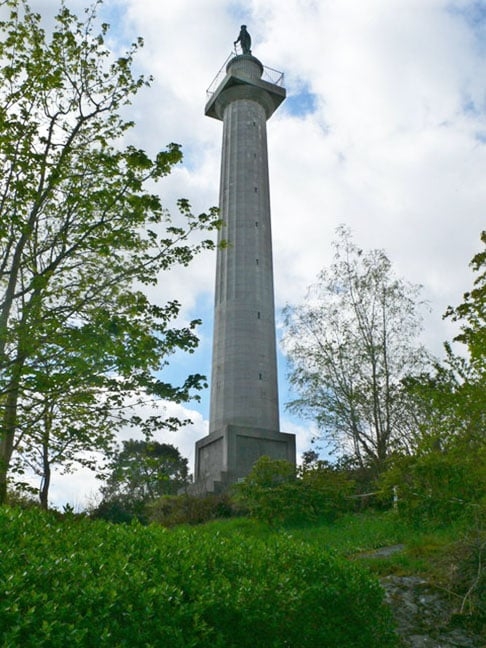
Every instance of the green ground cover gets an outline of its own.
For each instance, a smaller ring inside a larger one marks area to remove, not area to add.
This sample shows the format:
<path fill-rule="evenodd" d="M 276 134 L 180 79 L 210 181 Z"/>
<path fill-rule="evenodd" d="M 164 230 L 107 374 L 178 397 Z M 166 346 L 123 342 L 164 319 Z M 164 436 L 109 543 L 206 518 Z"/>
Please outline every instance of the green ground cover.
<path fill-rule="evenodd" d="M 168 530 L 156 525 L 115 525 L 83 518 L 62 519 L 36 510 L 1 508 L 0 513 L 0 645 L 5 648 L 50 646 L 145 647 L 277 647 L 335 646 L 351 648 L 390 648 L 395 645 L 389 611 L 383 604 L 383 594 L 377 582 L 360 566 L 342 557 L 331 542 L 321 544 L 309 536 L 309 528 L 291 531 L 266 527 L 243 519 L 199 527 Z"/>

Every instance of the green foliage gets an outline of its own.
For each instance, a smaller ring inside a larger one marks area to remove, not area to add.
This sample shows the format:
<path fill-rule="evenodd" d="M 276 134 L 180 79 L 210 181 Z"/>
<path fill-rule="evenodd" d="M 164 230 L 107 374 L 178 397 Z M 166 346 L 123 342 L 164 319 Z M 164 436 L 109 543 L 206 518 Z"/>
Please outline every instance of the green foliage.
<path fill-rule="evenodd" d="M 146 502 L 142 500 L 128 500 L 120 498 L 113 498 L 111 499 L 103 499 L 90 513 L 90 517 L 94 519 L 100 519 L 117 524 L 127 524 L 136 521 L 142 524 L 148 524 L 148 518 L 146 512 Z"/>
<path fill-rule="evenodd" d="M 140 38 L 118 59 L 109 49 L 109 26 L 97 20 L 98 0 L 80 20 L 61 2 L 51 30 L 44 28 L 41 15 L 33 11 L 25 0 L 3 0 L 0 27 L 0 277 L 0 502 L 5 499 L 8 470 L 32 467 L 45 480 L 41 498 L 46 506 L 50 467 L 56 463 L 68 467 L 73 462 L 94 462 L 90 451 L 110 449 L 117 427 L 128 424 L 144 427 L 146 432 L 167 424 L 161 416 L 142 421 L 133 418 L 129 405 L 152 398 L 185 401 L 205 382 L 201 375 L 190 376 L 181 386 L 173 386 L 154 377 L 175 350 L 194 351 L 198 319 L 179 329 L 172 324 L 180 309 L 180 303 L 152 304 L 141 288 L 157 283 L 160 273 L 176 265 L 188 265 L 197 253 L 214 245 L 205 235 L 217 225 L 217 210 L 194 216 L 186 199 L 179 200 L 177 222 L 172 223 L 158 193 L 160 181 L 183 159 L 179 145 L 171 144 L 151 158 L 145 152 L 123 142 L 133 123 L 123 117 L 132 99 L 149 81 L 132 73 L 133 58 L 143 43 Z M 12 464 L 13 451 L 17 451 L 17 462 Z"/>
<path fill-rule="evenodd" d="M 243 481 L 235 485 L 233 492 L 236 503 L 252 517 L 272 524 L 286 521 L 293 517 L 299 506 L 300 500 L 295 468 L 290 462 L 283 460 L 274 460 L 267 456 L 262 456 L 255 463 L 251 471 Z"/>
<path fill-rule="evenodd" d="M 416 524 L 448 525 L 458 518 L 470 516 L 486 491 L 486 443 L 482 449 L 472 452 L 463 446 L 447 452 L 436 450 L 427 451 L 413 456 L 397 457 L 392 461 L 390 467 L 381 478 L 381 486 L 385 494 L 391 498 L 392 487 L 396 487 L 398 495 L 398 511 L 405 519 Z"/>
<path fill-rule="evenodd" d="M 355 489 L 355 484 L 344 471 L 335 470 L 325 462 L 317 462 L 317 464 L 310 467 L 305 467 L 301 470 L 300 481 L 302 492 L 302 503 L 309 519 L 322 519 L 333 520 L 342 513 L 350 510 L 352 506 L 350 498 Z"/>
<path fill-rule="evenodd" d="M 130 647 L 155 646 L 215 648 L 345 646 L 349 648 L 390 648 L 397 644 L 390 627 L 390 616 L 383 603 L 383 593 L 377 582 L 354 565 L 329 554 L 320 547 L 313 548 L 284 535 L 274 536 L 267 542 L 234 534 L 231 538 L 185 529 L 169 532 L 160 527 L 114 526 L 82 519 L 60 521 L 44 513 L 3 508 L 0 512 L 0 545 L 3 551 L 0 566 L 0 644 L 12 648 L 69 646 Z"/>
<path fill-rule="evenodd" d="M 123 442 L 123 447 L 114 454 L 108 467 L 110 471 L 106 484 L 100 491 L 108 498 L 120 496 L 130 496 L 137 500 L 154 499 L 163 494 L 173 494 L 186 485 L 188 478 L 188 460 L 182 457 L 178 449 L 173 445 L 152 440 L 137 440 L 131 439 Z"/>
<path fill-rule="evenodd" d="M 271 523 L 295 523 L 315 520 L 319 518 L 332 519 L 351 507 L 349 497 L 353 489 L 353 484 L 345 474 L 335 471 L 323 462 L 311 467 L 306 467 L 297 475 L 294 467 L 289 462 L 282 460 L 273 460 L 263 455 L 255 464 L 252 470 L 242 483 L 235 486 L 234 491 L 236 501 L 251 517 Z"/>
<path fill-rule="evenodd" d="M 473 289 L 465 293 L 463 303 L 455 308 L 449 307 L 445 317 L 450 317 L 461 324 L 461 332 L 455 339 L 467 346 L 470 356 L 471 362 L 483 376 L 484 380 L 486 376 L 486 248 L 475 255 L 470 264 L 474 272 L 478 273 L 475 279 Z M 486 230 L 481 233 L 481 242 L 486 246 Z"/>
<path fill-rule="evenodd" d="M 384 479 L 385 486 L 397 485 L 399 491 L 401 512 L 411 520 L 446 524 L 456 517 L 470 514 L 480 502 L 486 491 L 486 347 L 484 343 L 486 326 L 486 275 L 485 271 L 486 251 L 475 256 L 471 264 L 474 270 L 479 273 L 475 280 L 473 291 L 464 294 L 464 303 L 454 309 L 449 307 L 446 316 L 459 323 L 461 331 L 454 341 L 467 345 L 467 354 L 455 355 L 451 343 L 445 343 L 445 358 L 441 364 L 436 363 L 433 373 L 406 379 L 405 384 L 416 406 L 418 435 L 414 456 L 395 457 Z M 482 232 L 482 241 L 486 244 L 486 232 Z"/>
<path fill-rule="evenodd" d="M 452 573 L 451 586 L 462 598 L 461 604 L 459 608 L 459 614 L 464 615 L 461 620 L 465 620 L 467 624 L 472 626 L 476 631 L 481 632 L 486 636 L 486 571 L 484 567 L 486 559 L 486 501 L 474 507 L 474 522 L 454 545 L 452 551 L 457 567 Z"/>
<path fill-rule="evenodd" d="M 123 446 L 113 453 L 108 467 L 109 473 L 105 483 L 100 489 L 103 499 L 91 514 L 95 518 L 99 518 L 114 522 L 129 522 L 135 519 L 146 524 L 149 519 L 147 508 L 150 503 L 164 494 L 175 494 L 188 483 L 188 460 L 182 457 L 178 449 L 172 445 L 151 440 L 131 440 L 123 441 Z"/>
<path fill-rule="evenodd" d="M 371 573 L 383 576 L 391 575 L 419 577 L 438 587 L 439 591 L 451 593 L 457 614 L 453 620 L 454 624 L 466 625 L 480 632 L 484 623 L 484 563 L 486 547 L 484 533 L 484 506 L 474 506 L 474 520 L 457 519 L 449 526 L 428 526 L 410 524 L 393 510 L 376 512 L 371 510 L 362 513 L 346 514 L 331 522 L 321 521 L 291 526 L 291 537 L 297 543 L 305 543 L 320 551 L 324 549 L 365 566 Z M 272 535 L 282 535 L 282 528 L 275 529 L 264 523 L 246 518 L 234 518 L 229 520 L 219 520 L 200 527 L 199 532 L 213 538 L 217 535 L 231 538 L 235 534 L 243 534 L 247 537 L 269 541 Z M 399 549 L 393 552 L 374 552 L 381 548 Z"/>
<path fill-rule="evenodd" d="M 290 381 L 298 396 L 288 405 L 289 409 L 316 421 L 324 438 L 340 453 L 352 453 L 361 465 L 381 467 L 389 454 L 398 448 L 408 448 L 413 442 L 414 422 L 407 393 L 402 384 L 403 377 L 422 371 L 429 361 L 428 355 L 418 341 L 421 322 L 417 301 L 420 289 L 395 276 L 390 261 L 381 249 L 364 252 L 355 245 L 348 230 L 342 226 L 338 231 L 333 265 L 320 273 L 317 283 L 309 288 L 307 295 L 301 304 L 286 307 L 284 345 L 291 364 Z"/>
<path fill-rule="evenodd" d="M 436 363 L 433 373 L 407 379 L 405 384 L 415 405 L 417 425 L 417 451 L 429 450 L 456 451 L 460 448 L 466 452 L 475 454 L 475 448 L 481 448 L 484 444 L 484 431 L 486 423 L 486 385 L 483 377 L 477 370 L 477 364 L 472 362 L 466 357 L 455 355 L 450 344 L 445 342 L 445 357 L 441 364 Z"/>
<path fill-rule="evenodd" d="M 215 519 L 231 517 L 234 513 L 234 506 L 227 494 L 210 494 L 203 496 L 195 496 L 187 494 L 163 496 L 152 502 L 146 508 L 146 514 L 150 522 L 155 522 L 170 527 L 182 524 L 201 524 Z"/>

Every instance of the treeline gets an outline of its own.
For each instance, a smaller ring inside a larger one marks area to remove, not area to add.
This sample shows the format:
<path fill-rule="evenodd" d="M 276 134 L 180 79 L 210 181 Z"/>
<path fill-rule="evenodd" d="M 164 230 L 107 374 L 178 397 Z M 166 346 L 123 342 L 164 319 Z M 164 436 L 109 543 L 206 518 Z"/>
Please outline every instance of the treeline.
<path fill-rule="evenodd" d="M 444 343 L 443 359 L 434 358 L 419 342 L 420 324 L 419 299 L 420 289 L 397 277 L 382 250 L 363 251 L 354 244 L 348 230 L 340 228 L 335 246 L 335 259 L 329 269 L 324 270 L 301 304 L 287 307 L 284 340 L 290 362 L 290 380 L 297 395 L 288 407 L 318 424 L 319 436 L 338 458 L 337 464 L 345 464 L 357 475 L 365 476 L 370 491 L 377 490 L 390 501 L 394 492 L 399 511 L 418 521 L 432 520 L 445 523 L 468 511 L 472 514 L 485 506 L 486 480 L 486 231 L 481 234 L 482 248 L 470 262 L 476 279 L 459 306 L 448 308 L 444 316 L 457 324 L 459 331 L 453 341 Z"/>

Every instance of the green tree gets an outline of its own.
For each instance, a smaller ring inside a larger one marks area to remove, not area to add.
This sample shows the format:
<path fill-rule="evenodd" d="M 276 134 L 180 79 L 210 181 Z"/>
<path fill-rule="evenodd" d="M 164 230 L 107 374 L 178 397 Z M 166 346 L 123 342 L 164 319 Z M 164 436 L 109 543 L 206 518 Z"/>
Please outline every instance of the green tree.
<path fill-rule="evenodd" d="M 470 265 L 474 272 L 478 273 L 471 291 L 465 293 L 463 303 L 455 308 L 449 307 L 444 317 L 449 317 L 454 321 L 459 322 L 461 330 L 454 340 L 467 345 L 471 362 L 484 377 L 486 373 L 486 229 L 481 234 L 481 240 L 485 248 L 477 253 L 472 260 Z"/>
<path fill-rule="evenodd" d="M 473 289 L 465 293 L 463 303 L 456 307 L 448 307 L 445 316 L 460 324 L 460 331 L 453 341 L 444 343 L 445 356 L 441 362 L 436 362 L 432 372 L 413 378 L 407 379 L 406 384 L 418 406 L 422 442 L 422 446 L 443 450 L 459 444 L 478 447 L 484 444 L 485 439 L 484 432 L 486 424 L 486 249 L 473 256 L 471 266 L 478 275 L 474 281 Z M 486 245 L 486 231 L 481 234 L 481 241 Z M 457 352 L 454 342 L 463 346 Z"/>
<path fill-rule="evenodd" d="M 474 256 L 470 265 L 477 275 L 474 281 L 472 290 L 464 293 L 463 301 L 458 307 L 448 307 L 444 317 L 448 317 L 459 324 L 460 331 L 453 341 L 463 346 L 458 353 L 450 342 L 445 342 L 445 357 L 442 363 L 436 366 L 429 390 L 422 385 L 422 394 L 434 402 L 432 410 L 439 419 L 435 429 L 442 428 L 442 434 L 445 427 L 456 443 L 460 439 L 470 445 L 484 445 L 485 439 L 484 431 L 486 427 L 486 230 L 481 233 L 481 240 L 485 248 Z"/>
<path fill-rule="evenodd" d="M 466 352 L 456 353 L 453 344 L 445 342 L 445 358 L 436 364 L 430 373 L 407 379 L 405 383 L 415 405 L 418 434 L 418 442 L 413 456 L 393 458 L 383 480 L 384 488 L 398 486 L 401 511 L 411 518 L 422 521 L 443 522 L 467 514 L 474 517 L 484 502 L 486 483 L 486 338 L 486 250 L 474 256 L 471 266 L 477 274 L 473 289 L 465 294 L 463 303 L 455 308 L 449 307 L 445 315 L 460 324 L 460 332 L 453 340 L 466 346 Z M 481 237 L 486 244 L 486 232 Z"/>
<path fill-rule="evenodd" d="M 103 500 L 100 508 L 114 503 L 129 512 L 139 511 L 148 503 L 163 495 L 171 495 L 175 494 L 188 483 L 188 460 L 182 456 L 177 448 L 172 445 L 151 440 L 137 440 L 131 439 L 123 442 L 122 448 L 115 453 L 108 467 L 110 472 L 105 484 L 101 489 Z"/>
<path fill-rule="evenodd" d="M 189 376 L 185 384 L 176 388 L 153 377 L 176 349 L 194 350 L 196 320 L 180 330 L 171 326 L 181 307 L 176 301 L 160 306 L 151 303 L 139 287 L 156 284 L 160 272 L 178 264 L 187 265 L 199 250 L 213 246 L 199 234 L 217 225 L 216 211 L 194 216 L 186 199 L 179 200 L 181 226 L 172 224 L 158 194 L 151 190 L 182 158 L 179 145 L 171 144 L 152 159 L 143 151 L 122 142 L 133 123 L 121 117 L 134 95 L 150 81 L 132 74 L 132 59 L 142 42 L 139 38 L 124 55 L 115 59 L 105 43 L 109 25 L 97 23 L 97 1 L 81 21 L 62 3 L 51 32 L 45 33 L 40 15 L 32 11 L 25 0 L 5 0 L 1 6 L 8 16 L 0 22 L 0 332 L 0 502 L 5 500 L 8 474 L 14 449 L 31 434 L 43 408 L 64 407 L 62 417 L 75 421 L 79 415 L 74 406 L 76 399 L 58 399 L 59 393 L 76 392 L 82 410 L 90 399 L 110 440 L 116 427 L 104 426 L 107 405 L 121 407 L 129 394 L 144 392 L 159 398 L 186 400 L 192 388 L 200 386 L 202 376 Z M 87 446 L 101 442 L 101 437 L 86 435 Z"/>
<path fill-rule="evenodd" d="M 453 340 L 467 347 L 468 357 L 464 359 L 461 355 L 453 354 L 451 347 L 446 346 L 448 364 L 458 375 L 458 404 L 465 420 L 469 420 L 471 430 L 477 438 L 484 440 L 484 431 L 486 427 L 486 230 L 481 233 L 483 249 L 474 256 L 470 265 L 476 274 L 472 290 L 465 293 L 462 304 L 454 308 L 448 307 L 445 317 L 449 317 L 460 325 L 460 332 Z"/>
<path fill-rule="evenodd" d="M 108 406 L 101 407 L 94 393 L 82 385 L 67 392 L 61 391 L 55 394 L 51 391 L 32 394 L 28 400 L 28 410 L 24 411 L 27 405 L 24 398 L 18 412 L 19 429 L 12 461 L 11 470 L 16 476 L 16 485 L 33 490 L 29 484 L 19 482 L 19 477 L 29 469 L 41 480 L 37 491 L 42 508 L 47 509 L 53 466 L 62 465 L 63 472 L 70 472 L 74 464 L 79 464 L 92 469 L 99 469 L 99 458 L 93 450 L 103 448 L 106 452 L 114 441 L 114 426 Z"/>
<path fill-rule="evenodd" d="M 299 396 L 288 405 L 289 409 L 317 421 L 324 437 L 333 442 L 335 449 L 354 456 L 360 464 L 381 468 L 388 455 L 397 448 L 406 447 L 412 443 L 415 426 L 410 409 L 409 396 L 402 384 L 403 377 L 421 372 L 428 361 L 428 355 L 417 339 L 421 322 L 418 311 L 418 299 L 420 288 L 396 277 L 389 260 L 383 251 L 375 250 L 365 253 L 353 243 L 349 231 L 342 226 L 338 231 L 334 260 L 330 268 L 321 272 L 317 284 L 311 287 L 303 303 L 285 308 L 284 346 L 290 362 L 290 382 Z"/>
<path fill-rule="evenodd" d="M 408 377 L 403 381 L 413 403 L 417 432 L 416 436 L 417 448 L 431 450 L 446 451 L 459 443 L 469 445 L 482 444 L 484 440 L 486 409 L 485 384 L 484 379 L 478 371 L 476 363 L 471 363 L 467 357 L 455 354 L 450 343 L 445 342 L 445 358 L 434 365 L 432 371 L 415 377 Z"/>

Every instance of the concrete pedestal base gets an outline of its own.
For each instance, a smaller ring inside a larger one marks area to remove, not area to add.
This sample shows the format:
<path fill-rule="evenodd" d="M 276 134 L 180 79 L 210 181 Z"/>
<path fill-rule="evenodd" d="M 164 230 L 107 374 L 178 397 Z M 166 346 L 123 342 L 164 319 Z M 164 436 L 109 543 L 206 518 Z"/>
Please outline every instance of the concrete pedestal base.
<path fill-rule="evenodd" d="M 286 460 L 295 465 L 296 458 L 295 441 L 295 435 L 259 428 L 228 425 L 196 442 L 196 459 L 195 482 L 191 490 L 202 493 L 213 493 L 224 492 L 230 486 L 247 476 L 256 461 L 262 456 L 266 455 L 274 459 Z"/>

